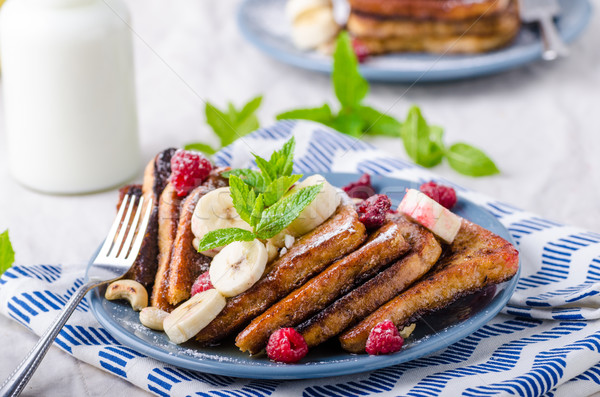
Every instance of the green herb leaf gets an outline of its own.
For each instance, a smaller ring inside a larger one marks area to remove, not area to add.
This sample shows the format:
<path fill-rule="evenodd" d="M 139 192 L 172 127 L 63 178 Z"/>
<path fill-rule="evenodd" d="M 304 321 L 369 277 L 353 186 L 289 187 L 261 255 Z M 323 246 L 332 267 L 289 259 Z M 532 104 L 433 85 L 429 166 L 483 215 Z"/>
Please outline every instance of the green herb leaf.
<path fill-rule="evenodd" d="M 256 195 L 255 191 L 240 178 L 234 175 L 229 177 L 230 191 L 234 207 L 241 219 L 251 225 L 252 223 L 251 217 L 255 207 Z"/>
<path fill-rule="evenodd" d="M 206 121 L 221 141 L 221 146 L 225 146 L 234 140 L 236 136 L 235 126 L 230 116 L 217 108 L 209 102 L 206 102 L 205 111 Z"/>
<path fill-rule="evenodd" d="M 372 135 L 381 135 L 393 137 L 400 137 L 401 135 L 402 124 L 398 120 L 391 116 L 380 112 L 372 107 L 366 106 L 361 106 L 356 109 L 356 112 L 363 121 L 364 125 L 363 132 Z"/>
<path fill-rule="evenodd" d="M 185 145 L 183 149 L 188 150 L 198 151 L 204 153 L 208 155 L 212 155 L 216 153 L 216 150 L 214 149 L 210 146 L 209 145 L 198 142 L 197 143 L 193 143 Z"/>
<path fill-rule="evenodd" d="M 8 230 L 6 230 L 0 234 L 0 274 L 4 273 L 8 269 L 11 267 L 14 262 L 15 253 L 13 249 L 9 238 L 9 234 Z"/>
<path fill-rule="evenodd" d="M 333 63 L 332 80 L 335 93 L 342 107 L 354 107 L 359 105 L 361 101 L 365 98 L 369 90 L 369 84 L 360 74 L 356 55 L 353 49 L 350 38 L 347 32 L 342 32 L 337 38 L 335 51 L 333 57 Z"/>
<path fill-rule="evenodd" d="M 293 158 L 295 146 L 295 138 L 293 137 L 287 141 L 279 151 L 275 151 L 273 152 L 269 161 L 270 164 L 273 169 L 276 176 L 273 180 L 274 180 L 281 176 L 290 176 L 293 171 Z"/>
<path fill-rule="evenodd" d="M 356 138 L 360 138 L 362 134 L 365 123 L 361 117 L 356 113 L 350 110 L 346 109 L 346 111 L 342 111 L 334 118 L 333 122 L 332 127 L 341 132 Z"/>
<path fill-rule="evenodd" d="M 262 96 L 258 96 L 249 101 L 239 112 L 231 102 L 228 105 L 227 111 L 222 111 L 209 102 L 206 103 L 205 110 L 206 122 L 220 139 L 221 147 L 229 145 L 237 139 L 259 128 L 259 123 L 255 113 L 262 101 Z M 204 144 L 199 143 L 186 145 L 193 149 L 195 145 L 198 150 L 211 155 L 209 148 L 214 154 L 215 150 Z"/>
<path fill-rule="evenodd" d="M 267 207 L 272 205 L 283 197 L 290 187 L 300 179 L 303 175 L 292 175 L 290 176 L 282 176 L 278 178 L 272 182 L 268 185 L 264 192 L 264 205 Z"/>
<path fill-rule="evenodd" d="M 265 180 L 268 185 L 277 178 L 277 172 L 271 166 L 270 162 L 259 156 L 255 154 L 255 161 L 262 174 L 262 175 Z"/>
<path fill-rule="evenodd" d="M 262 218 L 255 229 L 256 235 L 261 239 L 267 239 L 273 237 L 284 229 L 297 218 L 300 214 L 315 198 L 322 188 L 322 184 L 318 184 L 300 189 L 299 191 L 285 197 L 266 209 L 263 213 Z"/>
<path fill-rule="evenodd" d="M 264 178 L 260 172 L 255 170 L 245 169 L 231 169 L 233 170 L 226 171 L 221 174 L 224 178 L 229 178 L 233 175 L 240 177 L 246 184 L 254 188 L 257 192 L 262 193 L 267 188 L 267 184 Z"/>
<path fill-rule="evenodd" d="M 500 172 L 494 163 L 483 151 L 465 143 L 455 143 L 446 152 L 447 159 L 451 167 L 462 174 L 475 177 L 492 175 Z"/>
<path fill-rule="evenodd" d="M 402 127 L 402 137 L 404 141 L 405 149 L 410 158 L 414 160 L 417 164 L 427 167 L 431 167 L 437 165 L 442 161 L 444 154 L 443 150 L 438 143 L 432 141 L 430 128 L 423 117 L 419 108 L 413 105 L 408 114 L 407 118 Z M 440 131 L 436 129 L 433 135 L 439 135 Z"/>
<path fill-rule="evenodd" d="M 250 224 L 253 228 L 254 229 L 260 221 L 263 212 L 265 207 L 264 198 L 264 197 L 263 193 L 259 194 L 256 200 L 252 211 Z"/>
<path fill-rule="evenodd" d="M 321 123 L 328 126 L 332 124 L 333 119 L 333 115 L 331 110 L 328 104 L 325 104 L 321 107 L 315 108 L 311 108 L 297 109 L 281 113 L 276 116 L 276 120 L 292 119 L 296 119 L 309 120 Z"/>
<path fill-rule="evenodd" d="M 224 246 L 236 241 L 251 241 L 256 238 L 253 232 L 238 228 L 227 228 L 225 229 L 220 229 L 209 232 L 203 236 L 199 243 L 198 251 L 200 252 Z"/>

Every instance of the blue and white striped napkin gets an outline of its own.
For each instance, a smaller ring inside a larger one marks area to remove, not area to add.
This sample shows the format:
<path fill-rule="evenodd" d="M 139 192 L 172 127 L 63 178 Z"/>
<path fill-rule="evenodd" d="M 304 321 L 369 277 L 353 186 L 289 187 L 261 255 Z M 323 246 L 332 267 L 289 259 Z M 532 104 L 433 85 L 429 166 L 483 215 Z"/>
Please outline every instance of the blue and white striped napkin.
<path fill-rule="evenodd" d="M 388 368 L 350 376 L 298 381 L 249 380 L 194 372 L 163 364 L 120 344 L 96 322 L 86 302 L 82 303 L 56 340 L 58 346 L 79 359 L 107 371 L 157 395 L 247 396 L 294 395 L 318 396 L 391 395 L 429 396 L 446 395 L 484 396 L 503 395 L 538 396 L 584 396 L 600 391 L 600 235 L 549 221 L 476 193 L 458 187 L 461 195 L 485 207 L 510 231 L 520 250 L 522 268 L 516 291 L 505 309 L 484 327 L 462 340 L 432 355 Z M 384 174 L 418 182 L 441 179 L 428 171 L 315 123 L 285 121 L 257 131 L 216 154 L 217 164 L 244 167 L 252 163 L 251 151 L 266 156 L 279 147 L 293 134 L 296 138 L 296 172 L 328 171 Z M 36 265 L 32 266 L 16 266 L 5 272 L 0 281 L 0 309 L 3 314 L 25 325 L 38 335 L 44 331 L 76 288 L 82 284 L 83 275 L 80 266 Z"/>

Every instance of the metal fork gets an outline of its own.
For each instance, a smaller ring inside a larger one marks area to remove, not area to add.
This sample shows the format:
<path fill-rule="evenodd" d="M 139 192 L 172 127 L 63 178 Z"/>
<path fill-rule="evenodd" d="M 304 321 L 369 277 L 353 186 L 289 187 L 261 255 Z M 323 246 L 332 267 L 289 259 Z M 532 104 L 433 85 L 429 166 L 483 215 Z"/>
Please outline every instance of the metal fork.
<path fill-rule="evenodd" d="M 26 385 L 44 357 L 52 343 L 77 306 L 88 292 L 94 288 L 111 282 L 123 277 L 134 262 L 140 249 L 152 210 L 152 198 L 145 204 L 142 196 L 136 204 L 136 197 L 125 196 L 124 200 L 110 229 L 103 245 L 88 272 L 88 281 L 75 292 L 62 311 L 22 362 L 6 380 L 0 388 L 0 396 L 18 396 Z M 131 217 L 137 207 L 132 222 Z"/>
<path fill-rule="evenodd" d="M 561 13 L 561 7 L 557 0 L 519 0 L 520 14 L 523 21 L 528 23 L 535 22 L 539 22 L 541 32 L 544 42 L 544 46 L 543 59 L 551 61 L 560 56 L 565 57 L 570 53 L 568 48 L 560 36 L 553 19 Z"/>

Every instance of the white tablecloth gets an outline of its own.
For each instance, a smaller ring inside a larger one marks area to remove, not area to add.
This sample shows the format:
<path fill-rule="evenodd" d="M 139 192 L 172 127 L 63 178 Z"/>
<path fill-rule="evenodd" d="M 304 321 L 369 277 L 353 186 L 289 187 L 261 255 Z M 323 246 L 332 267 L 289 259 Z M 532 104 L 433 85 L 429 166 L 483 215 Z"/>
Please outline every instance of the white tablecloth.
<path fill-rule="evenodd" d="M 393 85 L 373 84 L 367 102 L 382 109 L 388 108 L 402 95 L 390 112 L 402 119 L 411 103 L 419 104 L 430 122 L 445 126 L 447 142 L 465 141 L 483 148 L 496 162 L 503 172 L 500 176 L 475 179 L 460 176 L 444 165 L 434 171 L 460 184 L 554 220 L 600 232 L 600 158 L 597 154 L 600 142 L 600 15 L 595 14 L 587 31 L 572 47 L 571 56 L 553 63 L 538 62 L 516 70 L 470 81 L 419 86 Z M 334 100 L 328 77 L 283 65 L 268 58 L 244 41 L 237 29 L 234 16 L 238 1 L 216 2 L 193 1 L 127 0 L 133 14 L 140 127 L 144 159 L 148 160 L 161 149 L 198 140 L 217 142 L 204 122 L 204 98 L 222 107 L 229 99 L 239 105 L 260 92 L 266 96 L 259 114 L 262 124 L 272 123 L 274 114 L 289 108 L 314 105 Z M 5 130 L 0 126 L 0 231 L 9 228 L 18 263 L 85 263 L 102 238 L 113 215 L 116 194 L 114 190 L 86 196 L 47 196 L 24 189 L 10 178 L 6 162 Z M 25 391 L 25 395 L 130 395 L 145 395 L 142 391 L 121 380 L 73 359 L 53 347 Z M 37 339 L 22 327 L 0 316 L 0 340 L 4 341 L 0 363 L 0 379 L 6 377 Z M 399 157 L 406 158 L 401 142 L 387 139 L 374 139 L 373 143 Z M 600 8 L 600 0 L 593 0 L 594 7 Z"/>

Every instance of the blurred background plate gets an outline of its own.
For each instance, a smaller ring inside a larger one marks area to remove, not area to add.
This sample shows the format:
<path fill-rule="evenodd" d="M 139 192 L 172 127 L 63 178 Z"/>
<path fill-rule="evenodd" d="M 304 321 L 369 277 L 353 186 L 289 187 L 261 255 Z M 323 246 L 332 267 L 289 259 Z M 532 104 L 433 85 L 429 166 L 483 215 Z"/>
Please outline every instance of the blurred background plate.
<path fill-rule="evenodd" d="M 271 362 L 265 354 L 251 356 L 239 350 L 231 339 L 225 340 L 221 345 L 212 347 L 199 347 L 192 342 L 179 345 L 170 342 L 166 334 L 146 328 L 139 323 L 139 313 L 133 311 L 128 303 L 123 301 L 109 301 L 103 298 L 105 289 L 95 288 L 88 296 L 92 311 L 99 322 L 113 337 L 123 344 L 145 355 L 182 368 L 215 374 L 246 378 L 273 379 L 296 379 L 319 378 L 364 372 L 410 361 L 438 351 L 466 337 L 488 323 L 506 305 L 516 287 L 518 274 L 510 280 L 464 297 L 443 310 L 421 318 L 417 323 L 416 329 L 400 352 L 381 356 L 357 355 L 344 352 L 335 338 L 313 349 L 298 364 L 290 365 Z M 486 210 L 472 202 L 460 197 L 453 211 L 514 243 L 507 229 Z M 377 192 L 386 194 L 391 198 L 394 208 L 401 201 L 407 187 L 418 188 L 419 184 L 399 179 L 374 175 L 371 180 Z M 333 186 L 344 186 L 359 178 L 360 174 L 344 173 L 322 173 Z"/>
<path fill-rule="evenodd" d="M 361 73 L 367 80 L 376 81 L 403 82 L 407 83 L 440 81 L 462 79 L 495 73 L 517 67 L 542 58 L 542 43 L 537 26 L 524 25 L 514 43 L 504 49 L 484 54 L 470 55 L 446 55 L 442 56 L 434 54 L 391 54 L 371 57 L 361 67 Z M 245 38 L 265 53 L 280 61 L 305 69 L 326 73 L 331 72 L 331 61 L 329 57 L 316 52 L 304 52 L 295 47 L 289 37 L 290 22 L 286 18 L 284 12 L 286 0 L 244 0 L 238 11 L 238 24 Z M 556 22 L 560 33 L 565 42 L 570 43 L 580 35 L 588 24 L 591 12 L 591 6 L 588 0 L 559 0 L 563 12 Z"/>

